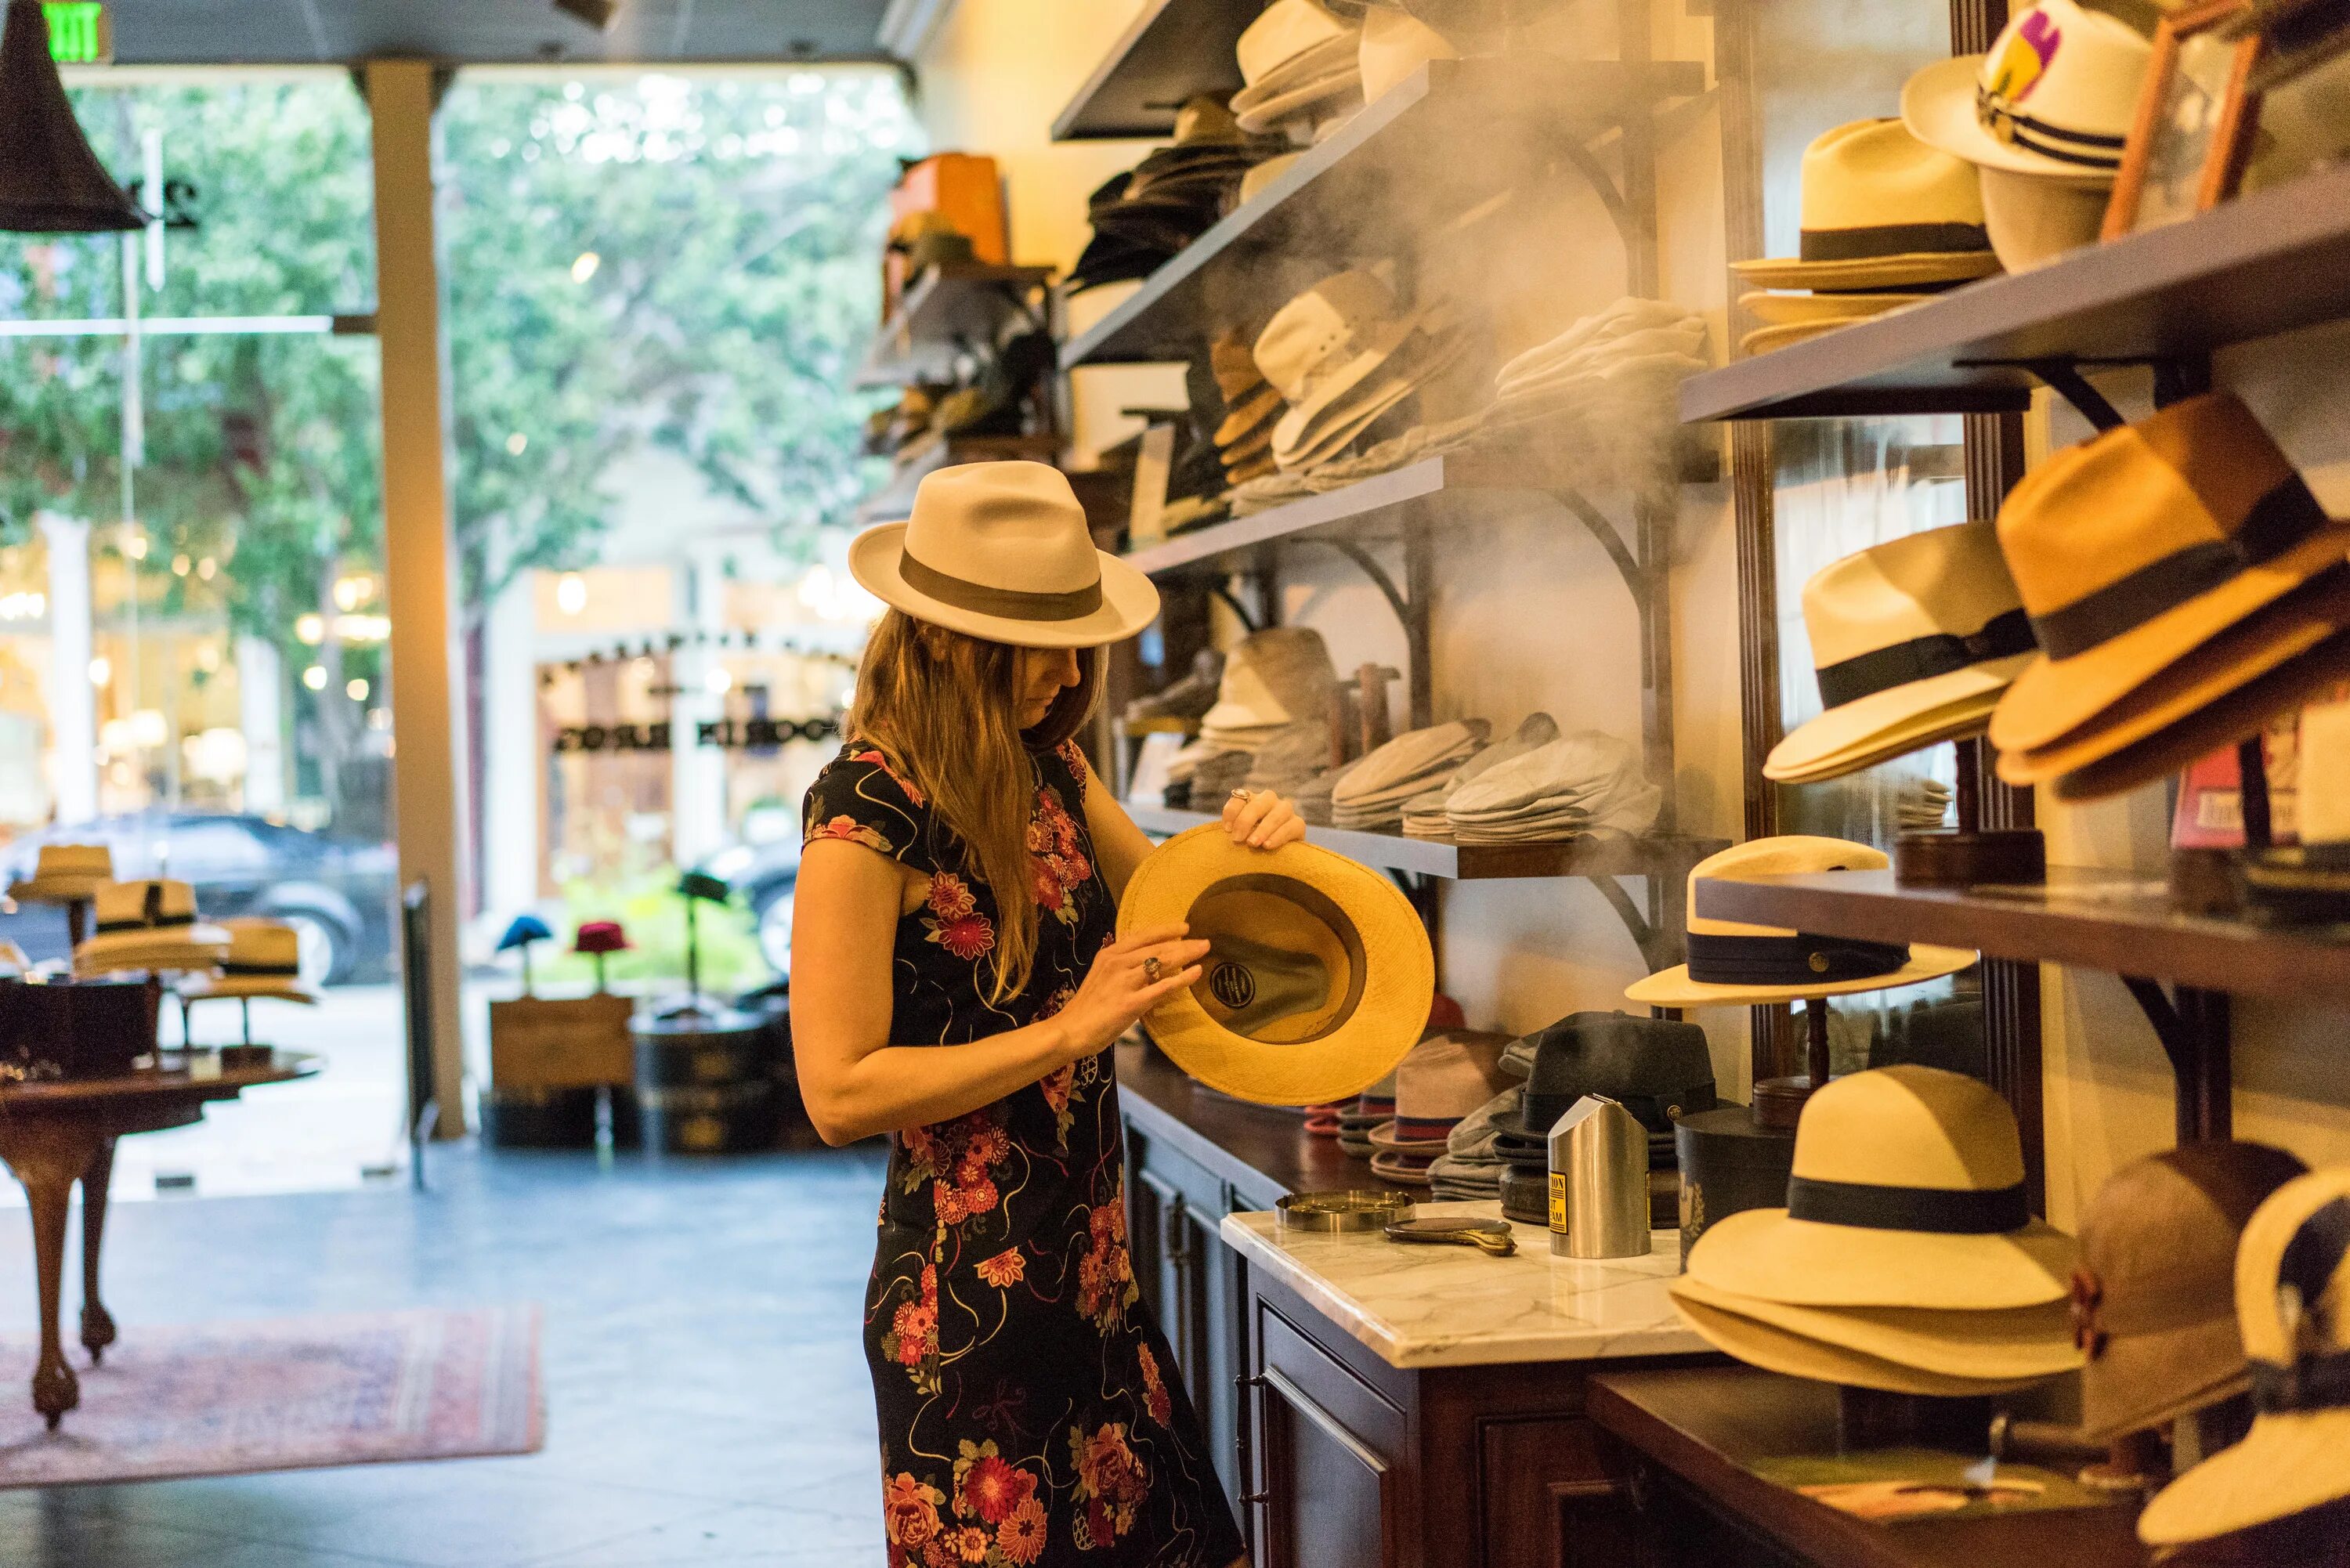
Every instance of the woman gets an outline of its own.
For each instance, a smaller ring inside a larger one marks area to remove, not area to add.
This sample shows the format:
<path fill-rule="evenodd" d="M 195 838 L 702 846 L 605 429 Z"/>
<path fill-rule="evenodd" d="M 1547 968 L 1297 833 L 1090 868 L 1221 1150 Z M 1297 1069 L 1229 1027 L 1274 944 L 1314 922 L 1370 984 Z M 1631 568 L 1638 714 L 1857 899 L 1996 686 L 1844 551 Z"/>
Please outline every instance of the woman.
<path fill-rule="evenodd" d="M 879 1407 L 890 1565 L 1134 1564 L 1224 1568 L 1243 1558 L 1241 1537 L 1164 1339 L 1139 1303 L 1125 1243 L 1122 1143 L 1110 1044 L 1159 1000 L 1198 981 L 1206 947 L 1178 924 L 1113 940 L 1118 896 L 1150 845 L 1088 770 L 1073 740 L 1098 696 L 1101 646 L 1140 630 L 1158 612 L 1149 580 L 1091 546 L 1082 511 L 1056 469 L 1006 462 L 946 469 L 923 481 L 909 524 L 868 530 L 851 551 L 856 577 L 892 607 L 869 639 L 844 748 L 809 789 L 794 924 L 794 1020 L 799 1081 L 813 1122 L 831 1144 L 890 1133 L 889 1168 L 867 1306 L 866 1342 Z M 1269 793 L 1227 802 L 1222 819 L 1235 839 L 1269 849 L 1304 836 L 1294 809 Z"/>

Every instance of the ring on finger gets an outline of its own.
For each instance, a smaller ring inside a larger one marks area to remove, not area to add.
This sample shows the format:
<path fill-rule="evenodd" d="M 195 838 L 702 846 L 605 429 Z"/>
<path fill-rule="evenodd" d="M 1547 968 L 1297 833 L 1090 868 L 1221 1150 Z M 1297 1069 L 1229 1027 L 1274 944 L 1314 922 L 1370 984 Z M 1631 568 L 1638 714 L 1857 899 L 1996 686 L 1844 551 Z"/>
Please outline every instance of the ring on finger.
<path fill-rule="evenodd" d="M 1160 960 L 1155 956 L 1145 957 L 1142 966 L 1147 983 L 1155 984 L 1161 979 L 1162 968 Z"/>

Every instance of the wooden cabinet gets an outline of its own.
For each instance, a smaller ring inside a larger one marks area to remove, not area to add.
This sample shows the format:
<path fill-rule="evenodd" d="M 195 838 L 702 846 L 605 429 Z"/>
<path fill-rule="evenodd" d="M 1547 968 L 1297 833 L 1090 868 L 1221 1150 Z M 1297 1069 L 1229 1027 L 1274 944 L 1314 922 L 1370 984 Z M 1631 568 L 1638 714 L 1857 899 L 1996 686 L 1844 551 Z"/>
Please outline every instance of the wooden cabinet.
<path fill-rule="evenodd" d="M 1139 1284 L 1168 1339 L 1186 1389 L 1206 1428 L 1216 1469 L 1231 1495 L 1242 1490 L 1239 1460 L 1240 1291 L 1241 1260 L 1220 1241 L 1217 1229 L 1224 1214 L 1259 1206 L 1236 1195 L 1232 1185 L 1153 1137 L 1128 1127 L 1129 1247 Z"/>

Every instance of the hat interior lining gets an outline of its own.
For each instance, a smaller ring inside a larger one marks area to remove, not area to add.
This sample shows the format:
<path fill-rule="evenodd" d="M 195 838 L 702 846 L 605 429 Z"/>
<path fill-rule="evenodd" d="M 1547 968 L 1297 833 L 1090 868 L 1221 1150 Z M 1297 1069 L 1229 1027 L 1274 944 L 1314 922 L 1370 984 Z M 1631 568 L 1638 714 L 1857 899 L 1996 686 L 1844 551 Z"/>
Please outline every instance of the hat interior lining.
<path fill-rule="evenodd" d="M 1327 1038 L 1347 1023 L 1361 1003 L 1367 971 L 1365 944 L 1355 924 L 1334 900 L 1305 882 L 1274 875 L 1253 874 L 1222 878 L 1201 890 L 1184 914 L 1192 936 L 1212 944 L 1191 993 L 1211 1018 L 1262 1044 L 1303 1044 Z M 1291 989 L 1310 988 L 1314 996 L 1284 1005 L 1279 992 L 1285 981 Z M 1268 972 L 1259 955 L 1273 957 L 1280 972 Z"/>

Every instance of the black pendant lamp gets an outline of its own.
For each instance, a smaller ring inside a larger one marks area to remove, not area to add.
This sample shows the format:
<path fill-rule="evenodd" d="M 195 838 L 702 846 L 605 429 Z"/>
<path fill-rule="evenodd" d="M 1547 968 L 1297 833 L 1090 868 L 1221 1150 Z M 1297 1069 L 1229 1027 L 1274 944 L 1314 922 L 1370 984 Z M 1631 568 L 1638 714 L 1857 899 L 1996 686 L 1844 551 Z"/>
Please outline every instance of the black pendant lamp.
<path fill-rule="evenodd" d="M 48 45 L 48 26 L 38 0 L 8 0 L 5 33 L 0 33 L 0 231 L 28 233 L 90 233 L 142 229 L 149 220 L 102 168 L 73 115 Z"/>

